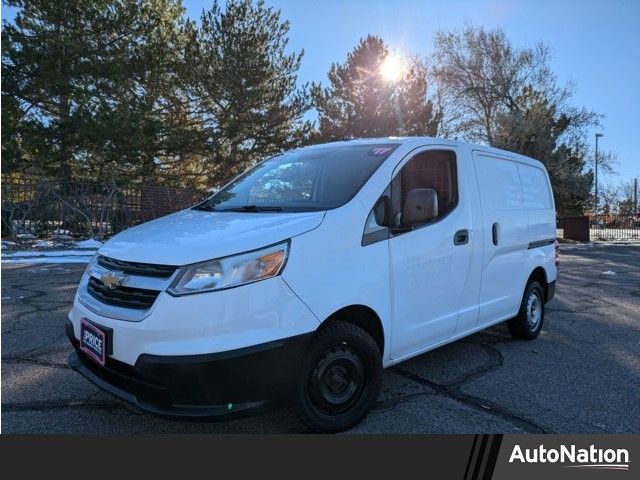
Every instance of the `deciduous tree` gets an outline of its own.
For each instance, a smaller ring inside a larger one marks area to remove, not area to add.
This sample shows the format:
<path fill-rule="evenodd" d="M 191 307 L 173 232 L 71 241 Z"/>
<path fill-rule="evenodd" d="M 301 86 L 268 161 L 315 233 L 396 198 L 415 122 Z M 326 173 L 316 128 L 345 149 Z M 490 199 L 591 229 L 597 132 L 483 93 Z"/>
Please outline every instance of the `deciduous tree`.
<path fill-rule="evenodd" d="M 553 184 L 558 215 L 581 214 L 590 204 L 593 175 L 588 166 L 587 136 L 592 126 L 597 125 L 599 116 L 584 108 L 576 108 L 571 104 L 573 85 L 559 85 L 549 66 L 549 49 L 541 43 L 529 48 L 516 49 L 500 29 L 489 31 L 482 28 L 467 27 L 462 32 L 441 32 L 436 35 L 433 73 L 445 105 L 444 122 L 448 131 L 455 132 L 455 136 L 487 144 L 537 158 L 545 164 Z"/>

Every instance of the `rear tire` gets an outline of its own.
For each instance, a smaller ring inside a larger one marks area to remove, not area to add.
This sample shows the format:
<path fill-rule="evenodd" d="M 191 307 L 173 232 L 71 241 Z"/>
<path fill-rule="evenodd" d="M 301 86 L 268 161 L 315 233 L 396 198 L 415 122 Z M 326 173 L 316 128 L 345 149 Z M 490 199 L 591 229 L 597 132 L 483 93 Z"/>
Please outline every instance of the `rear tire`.
<path fill-rule="evenodd" d="M 325 433 L 343 431 L 356 425 L 365 418 L 378 396 L 380 388 L 382 371 L 381 353 L 374 339 L 362 329 L 352 324 L 340 321 L 332 321 L 319 329 L 306 352 L 299 372 L 294 395 L 294 406 L 301 421 L 313 431 Z"/>
<path fill-rule="evenodd" d="M 518 315 L 508 321 L 508 327 L 513 338 L 531 340 L 536 338 L 539 334 L 542 328 L 544 320 L 544 295 L 542 285 L 537 281 L 530 281 L 525 290 Z"/>

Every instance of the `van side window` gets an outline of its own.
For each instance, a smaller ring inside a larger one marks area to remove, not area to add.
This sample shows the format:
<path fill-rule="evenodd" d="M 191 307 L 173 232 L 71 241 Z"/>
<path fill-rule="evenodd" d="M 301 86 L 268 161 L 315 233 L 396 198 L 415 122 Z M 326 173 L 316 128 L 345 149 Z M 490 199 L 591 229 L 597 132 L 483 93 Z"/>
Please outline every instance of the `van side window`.
<path fill-rule="evenodd" d="M 522 193 L 525 209 L 535 210 L 538 209 L 552 209 L 551 197 L 545 173 L 541 169 L 525 164 L 518 164 L 517 168 L 519 175 L 522 188 Z"/>
<path fill-rule="evenodd" d="M 499 210 L 523 210 L 523 204 L 521 183 L 516 161 L 480 154 L 474 160 L 480 188 L 483 192 L 483 204 L 492 209 Z"/>
<path fill-rule="evenodd" d="M 391 188 L 392 200 L 392 209 L 391 228 L 396 229 L 411 229 L 426 224 L 435 222 L 447 216 L 456 206 L 458 202 L 458 191 L 456 157 L 454 152 L 449 150 L 429 150 L 418 154 L 406 163 L 393 180 Z M 428 215 L 424 214 L 424 210 L 428 210 Z"/>

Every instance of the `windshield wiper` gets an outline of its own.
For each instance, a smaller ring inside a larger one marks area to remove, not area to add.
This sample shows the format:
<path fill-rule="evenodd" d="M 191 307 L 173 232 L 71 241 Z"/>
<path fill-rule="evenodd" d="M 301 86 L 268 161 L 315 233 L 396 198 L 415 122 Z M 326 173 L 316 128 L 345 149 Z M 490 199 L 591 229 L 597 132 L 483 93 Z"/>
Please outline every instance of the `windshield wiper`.
<path fill-rule="evenodd" d="M 204 203 L 193 206 L 192 209 L 196 210 L 209 211 L 215 211 L 214 207 L 209 206 L 206 202 Z"/>
<path fill-rule="evenodd" d="M 244 206 L 219 209 L 219 211 L 225 211 L 246 212 L 280 212 L 284 210 L 281 207 L 271 206 L 244 205 Z"/>

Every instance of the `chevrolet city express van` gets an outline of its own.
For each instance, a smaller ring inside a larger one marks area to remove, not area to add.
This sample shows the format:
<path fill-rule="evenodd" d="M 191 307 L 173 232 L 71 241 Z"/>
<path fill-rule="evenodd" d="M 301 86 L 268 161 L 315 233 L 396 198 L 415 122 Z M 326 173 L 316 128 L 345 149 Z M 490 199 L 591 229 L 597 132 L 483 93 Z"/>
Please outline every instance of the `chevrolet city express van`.
<path fill-rule="evenodd" d="M 382 369 L 504 321 L 515 338 L 534 339 L 542 329 L 545 304 L 555 295 L 555 204 L 547 174 L 541 162 L 497 149 L 432 138 L 382 138 L 331 143 L 293 150 L 262 161 L 197 206 L 126 230 L 105 243 L 85 270 L 65 330 L 76 350 L 69 357 L 69 365 L 101 388 L 148 411 L 163 415 L 209 418 L 259 408 L 280 399 L 291 398 L 302 421 L 315 431 L 337 431 L 354 426 L 367 414 L 379 393 Z"/>

